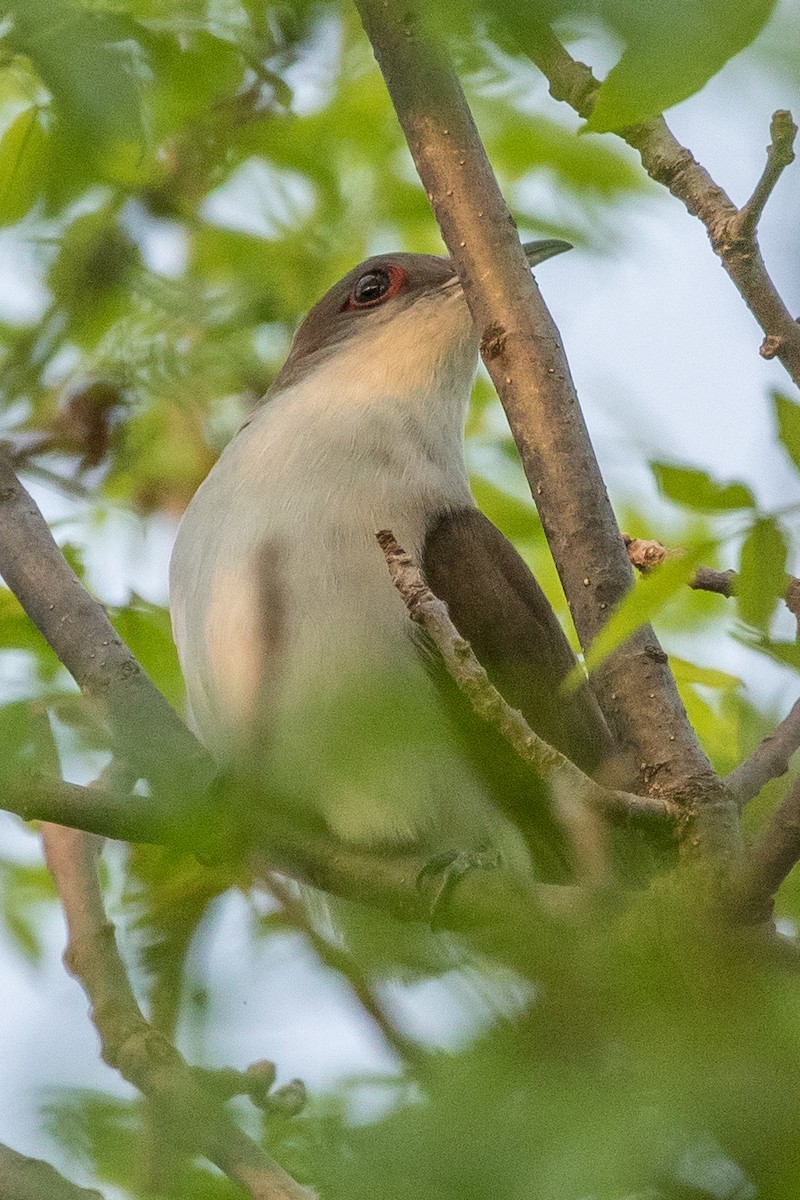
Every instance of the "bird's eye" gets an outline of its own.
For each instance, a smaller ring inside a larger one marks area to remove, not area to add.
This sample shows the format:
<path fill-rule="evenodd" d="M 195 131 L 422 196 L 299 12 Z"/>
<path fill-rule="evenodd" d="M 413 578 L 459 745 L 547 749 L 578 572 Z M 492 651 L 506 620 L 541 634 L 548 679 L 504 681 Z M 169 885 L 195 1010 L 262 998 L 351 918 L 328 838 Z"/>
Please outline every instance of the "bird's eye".
<path fill-rule="evenodd" d="M 405 269 L 391 263 L 387 268 L 377 267 L 366 272 L 358 277 L 343 308 L 348 311 L 373 306 L 393 297 L 405 286 L 408 278 Z"/>
<path fill-rule="evenodd" d="M 356 304 L 370 304 L 382 298 L 391 287 L 391 281 L 387 272 L 381 269 L 368 272 L 360 277 L 353 288 L 352 297 Z"/>

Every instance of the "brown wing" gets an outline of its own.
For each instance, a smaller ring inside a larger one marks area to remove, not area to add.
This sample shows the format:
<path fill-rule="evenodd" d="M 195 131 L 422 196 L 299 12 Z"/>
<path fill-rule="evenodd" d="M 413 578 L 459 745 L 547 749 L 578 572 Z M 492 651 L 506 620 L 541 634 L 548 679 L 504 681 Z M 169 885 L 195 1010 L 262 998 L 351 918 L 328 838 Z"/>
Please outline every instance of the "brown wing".
<path fill-rule="evenodd" d="M 463 637 L 468 640 L 493 681 L 508 702 L 521 710 L 535 732 L 585 769 L 592 772 L 613 750 L 606 723 L 587 685 L 566 695 L 561 686 L 577 662 L 550 604 L 524 561 L 500 531 L 477 508 L 465 508 L 440 514 L 432 522 L 425 541 L 422 566 L 429 586 L 448 606 L 452 620 Z"/>

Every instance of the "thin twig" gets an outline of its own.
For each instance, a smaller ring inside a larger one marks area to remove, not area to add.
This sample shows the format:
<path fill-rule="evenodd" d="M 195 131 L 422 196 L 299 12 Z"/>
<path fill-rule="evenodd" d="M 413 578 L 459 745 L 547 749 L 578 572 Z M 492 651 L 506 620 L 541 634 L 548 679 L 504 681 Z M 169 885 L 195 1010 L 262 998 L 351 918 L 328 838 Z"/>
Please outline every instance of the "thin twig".
<path fill-rule="evenodd" d="M 778 113 L 773 117 L 773 145 L 776 119 L 778 124 L 778 150 L 747 205 L 740 211 L 707 171 L 675 137 L 661 116 L 619 131 L 619 135 L 638 152 L 649 176 L 666 187 L 706 228 L 713 249 L 765 335 L 760 352 L 765 358 L 778 357 L 795 383 L 800 387 L 800 327 L 786 306 L 767 271 L 756 240 L 753 214 L 756 220 L 791 151 L 792 125 L 790 114 Z M 548 28 L 534 27 L 521 19 L 517 29 L 520 44 L 549 80 L 551 96 L 567 102 L 584 118 L 592 114 L 599 82 L 585 64 L 574 60 Z M 505 11 L 514 19 L 514 6 L 507 6 Z"/>
<path fill-rule="evenodd" d="M 791 759 L 800 746 L 800 700 L 798 700 L 784 719 L 771 734 L 766 736 L 752 754 L 725 777 L 726 784 L 742 807 L 758 795 L 766 784 L 788 772 Z"/>
<path fill-rule="evenodd" d="M 24 1155 L 5 1145 L 0 1145 L 0 1194 L 7 1200 L 104 1200 L 100 1192 L 80 1187 L 67 1180 L 48 1163 Z"/>
<path fill-rule="evenodd" d="M 670 813 L 667 804 L 658 798 L 605 788 L 586 775 L 573 763 L 534 732 L 519 711 L 511 707 L 492 684 L 467 641 L 461 637 L 451 620 L 446 605 L 433 594 L 409 556 L 398 544 L 391 531 L 383 530 L 376 534 L 394 584 L 405 602 L 411 619 L 422 625 L 440 652 L 447 670 L 478 716 L 496 729 L 522 759 L 547 783 L 558 782 L 591 808 L 606 815 L 664 817 Z"/>
<path fill-rule="evenodd" d="M 643 574 L 648 574 L 668 559 L 680 556 L 684 551 L 668 548 L 656 540 L 631 538 L 626 534 L 622 534 L 630 561 L 635 568 Z M 738 580 L 738 573 L 732 570 L 719 571 L 701 565 L 687 582 L 691 589 L 714 593 L 730 598 L 736 595 Z M 783 599 L 787 607 L 800 626 L 800 579 L 787 575 L 786 588 Z"/>
<path fill-rule="evenodd" d="M 149 1025 L 136 1002 L 117 946 L 113 928 L 106 917 L 96 871 L 97 840 L 77 831 L 47 824 L 42 831 L 47 863 L 61 898 L 68 927 L 68 943 L 64 958 L 68 969 L 81 983 L 91 1003 L 92 1017 L 100 1036 L 104 1060 L 147 1096 L 155 1096 L 175 1120 L 175 1131 L 192 1154 L 202 1154 L 256 1200 L 310 1200 L 311 1193 L 302 1187 L 233 1122 L 219 1102 L 202 1087 L 193 1071 L 172 1044 Z"/>
<path fill-rule="evenodd" d="M 770 127 L 771 140 L 767 150 L 767 160 L 763 171 L 749 200 L 739 211 L 738 216 L 732 223 L 738 237 L 753 238 L 765 206 L 783 171 L 795 160 L 794 145 L 797 129 L 790 112 L 786 110 L 778 110 L 773 114 Z"/>
<path fill-rule="evenodd" d="M 304 909 L 285 882 L 278 875 L 273 875 L 264 883 L 279 903 L 288 922 L 308 941 L 322 963 L 327 967 L 341 976 L 349 983 L 358 1002 L 374 1023 L 388 1045 L 402 1063 L 417 1064 L 421 1060 L 420 1048 L 400 1030 L 377 995 L 371 982 L 347 951 L 324 937 L 313 928 Z"/>

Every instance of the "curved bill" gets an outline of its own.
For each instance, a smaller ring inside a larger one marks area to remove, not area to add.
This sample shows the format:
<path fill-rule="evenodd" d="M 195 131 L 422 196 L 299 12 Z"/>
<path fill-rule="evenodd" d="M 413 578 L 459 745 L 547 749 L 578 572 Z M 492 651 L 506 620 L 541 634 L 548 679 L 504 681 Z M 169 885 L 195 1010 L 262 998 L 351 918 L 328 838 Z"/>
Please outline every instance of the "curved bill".
<path fill-rule="evenodd" d="M 573 248 L 571 244 L 563 240 L 557 239 L 545 239 L 522 244 L 530 265 L 534 267 L 547 259 Z"/>

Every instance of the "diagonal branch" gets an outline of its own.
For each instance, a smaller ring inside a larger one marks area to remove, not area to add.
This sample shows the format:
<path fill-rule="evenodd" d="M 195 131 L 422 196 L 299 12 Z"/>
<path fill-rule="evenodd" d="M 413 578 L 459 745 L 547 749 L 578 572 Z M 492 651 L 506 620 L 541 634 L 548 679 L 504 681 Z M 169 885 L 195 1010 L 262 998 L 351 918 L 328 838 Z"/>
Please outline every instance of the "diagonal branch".
<path fill-rule="evenodd" d="M 579 405 L 559 334 L 536 286 L 459 83 L 413 5 L 391 6 L 380 0 L 354 0 L 372 44 L 420 176 L 457 268 L 481 343 L 482 355 L 503 402 L 583 646 L 587 649 L 604 625 L 610 608 L 622 599 L 631 584 L 631 570 Z M 643 627 L 600 665 L 590 680 L 608 720 L 624 747 L 633 747 L 643 780 L 661 795 L 713 803 L 724 797 L 719 783 L 691 728 L 663 653 L 650 627 Z M 720 850 L 737 842 L 733 827 L 722 820 L 717 831 Z"/>
<path fill-rule="evenodd" d="M 774 897 L 783 882 L 800 858 L 800 781 L 795 781 L 785 799 L 771 817 L 765 829 L 751 849 L 740 901 L 741 911 L 745 919 L 757 923 L 768 919 L 771 915 Z"/>
<path fill-rule="evenodd" d="M 384 555 L 393 582 L 405 602 L 411 619 L 422 625 L 437 647 L 452 678 L 465 695 L 476 714 L 498 731 L 527 765 L 534 769 L 543 781 L 551 785 L 557 784 L 594 810 L 612 817 L 646 816 L 663 818 L 669 814 L 668 806 L 660 799 L 607 788 L 600 785 L 533 731 L 519 711 L 511 707 L 491 683 L 485 670 L 475 656 L 469 643 L 461 637 L 451 620 L 445 603 L 433 594 L 409 556 L 398 544 L 391 531 L 383 530 L 376 535 Z"/>
<path fill-rule="evenodd" d="M 67 1180 L 48 1163 L 24 1155 L 5 1145 L 0 1145 L 0 1187 L 6 1200 L 104 1200 L 99 1192 L 80 1187 Z"/>
<path fill-rule="evenodd" d="M 754 238 L 758 224 L 766 204 L 783 172 L 795 159 L 794 146 L 797 129 L 790 112 L 786 110 L 778 110 L 773 115 L 770 127 L 771 140 L 767 150 L 767 160 L 763 171 L 749 200 L 740 210 L 732 225 L 739 237 L 746 238 Z"/>
<path fill-rule="evenodd" d="M 758 795 L 767 783 L 783 775 L 788 771 L 791 759 L 800 746 L 800 699 L 794 703 L 788 715 L 775 729 L 772 733 L 766 736 L 752 754 L 725 777 L 726 784 L 742 807 Z"/>
<path fill-rule="evenodd" d="M 792 160 L 792 146 L 795 130 L 790 114 L 782 111 L 774 115 L 767 167 L 748 204 L 740 210 L 687 149 L 673 136 L 662 115 L 620 131 L 620 136 L 637 151 L 649 176 L 667 188 L 706 228 L 713 249 L 765 335 L 761 349 L 762 357 L 777 357 L 800 388 L 800 326 L 791 315 L 767 271 L 756 238 L 756 224 L 765 203 L 784 167 Z M 515 28 L 520 43 L 549 81 L 551 96 L 568 103 L 584 119 L 592 113 L 599 83 L 588 66 L 573 59 L 549 29 L 526 24 Z M 508 9 L 514 21 L 514 7 Z"/>
<path fill-rule="evenodd" d="M 155 1096 L 174 1117 L 177 1130 L 193 1154 L 201 1153 L 257 1200 L 311 1200 L 311 1193 L 301 1186 L 235 1124 L 218 1101 L 203 1087 L 176 1048 L 145 1021 L 132 991 L 116 943 L 113 927 L 106 918 L 96 870 L 96 841 L 81 832 L 47 824 L 42 831 L 47 863 L 62 901 L 68 927 L 68 944 L 64 959 L 69 971 L 79 980 L 87 994 L 101 1042 L 104 1060 L 147 1096 Z"/>
<path fill-rule="evenodd" d="M 144 776 L 155 784 L 168 779 L 171 804 L 183 797 L 188 804 L 198 790 L 206 790 L 216 772 L 210 758 L 154 685 L 112 626 L 104 609 L 83 587 L 59 549 L 38 507 L 20 482 L 6 456 L 0 452 L 0 574 L 88 699 L 97 705 L 111 727 L 114 748 Z"/>

